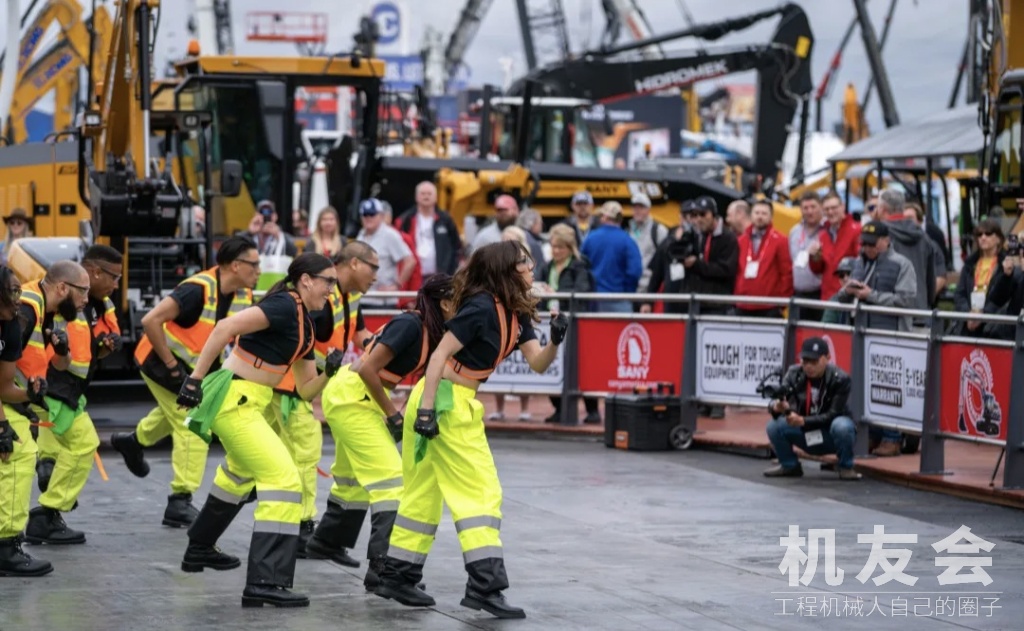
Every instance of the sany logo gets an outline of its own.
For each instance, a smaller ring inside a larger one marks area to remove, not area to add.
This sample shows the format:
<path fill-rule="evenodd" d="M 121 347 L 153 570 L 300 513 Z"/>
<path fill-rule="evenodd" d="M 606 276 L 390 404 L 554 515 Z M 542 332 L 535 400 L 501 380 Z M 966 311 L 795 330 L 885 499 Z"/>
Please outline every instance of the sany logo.
<path fill-rule="evenodd" d="M 960 381 L 958 430 L 962 433 L 995 436 L 999 434 L 1002 415 L 1001 406 L 992 392 L 993 380 L 991 365 L 987 356 L 981 349 L 972 351 L 969 357 L 962 360 Z"/>
<path fill-rule="evenodd" d="M 648 375 L 651 355 L 651 342 L 648 334 L 642 325 L 635 323 L 630 323 L 625 327 L 620 335 L 617 348 L 618 366 L 617 373 L 618 379 L 646 379 Z"/>
<path fill-rule="evenodd" d="M 635 80 L 635 90 L 641 93 L 655 91 L 686 84 L 705 79 L 729 73 L 729 69 L 725 60 L 718 60 L 691 67 L 686 67 L 659 74 L 649 76 L 642 79 Z"/>

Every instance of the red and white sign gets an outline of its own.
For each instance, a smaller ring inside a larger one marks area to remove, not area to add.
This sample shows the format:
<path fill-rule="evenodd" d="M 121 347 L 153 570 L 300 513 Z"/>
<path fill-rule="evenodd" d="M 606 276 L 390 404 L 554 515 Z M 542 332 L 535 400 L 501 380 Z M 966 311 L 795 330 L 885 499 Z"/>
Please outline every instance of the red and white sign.
<path fill-rule="evenodd" d="M 828 346 L 831 359 L 830 361 L 848 374 L 851 374 L 852 354 L 852 332 L 801 325 L 796 328 L 794 339 L 794 356 L 798 363 L 800 359 L 799 355 L 801 346 L 805 340 L 811 337 L 821 337 Z"/>
<path fill-rule="evenodd" d="M 678 393 L 681 387 L 683 347 L 685 336 L 685 323 L 680 319 L 630 321 L 622 319 L 604 319 L 583 315 L 578 318 L 578 362 L 580 390 L 588 392 L 612 392 L 632 389 L 637 386 L 651 386 L 660 382 L 673 383 Z"/>
<path fill-rule="evenodd" d="M 1006 441 L 1010 396 L 1010 379 L 1012 364 L 1012 349 L 953 343 L 941 345 L 941 357 L 943 366 L 940 405 L 940 431 L 948 433 Z"/>

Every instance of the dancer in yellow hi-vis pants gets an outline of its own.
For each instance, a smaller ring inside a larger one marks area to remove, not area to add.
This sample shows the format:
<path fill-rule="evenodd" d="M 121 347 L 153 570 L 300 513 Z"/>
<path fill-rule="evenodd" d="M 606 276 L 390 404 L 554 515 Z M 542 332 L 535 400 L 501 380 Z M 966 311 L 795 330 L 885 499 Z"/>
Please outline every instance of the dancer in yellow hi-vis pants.
<path fill-rule="evenodd" d="M 51 265 L 44 278 L 25 285 L 22 292 L 19 319 L 22 329 L 22 356 L 17 363 L 17 370 L 22 384 L 31 379 L 60 379 L 63 385 L 69 377 L 57 373 L 68 371 L 83 382 L 87 377 L 92 357 L 90 327 L 78 313 L 88 302 L 90 277 L 82 266 L 72 261 L 59 261 Z M 39 505 L 30 511 L 25 536 L 30 543 L 71 544 L 85 543 L 85 534 L 68 528 L 61 514 L 73 509 L 91 471 L 99 441 L 91 419 L 84 413 L 82 399 L 74 407 L 48 397 L 45 402 L 49 410 L 33 405 L 25 414 L 45 422 L 52 420 L 59 445 L 56 461 L 47 491 L 38 498 Z"/>
<path fill-rule="evenodd" d="M 192 496 L 201 485 L 206 465 L 208 446 L 184 426 L 185 412 L 176 404 L 176 395 L 185 377 L 192 368 L 214 327 L 221 319 L 238 313 L 252 304 L 252 289 L 256 286 L 260 273 L 258 252 L 253 243 L 244 237 L 233 237 L 224 241 L 216 253 L 216 266 L 192 276 L 181 283 L 141 320 L 146 334 L 137 345 L 135 357 L 147 386 L 158 405 L 140 421 L 133 433 L 113 433 L 110 445 L 122 455 L 129 470 L 138 477 L 145 477 L 150 471 L 142 450 L 170 436 L 172 440 L 171 462 L 173 473 L 168 500 L 162 522 L 165 526 L 186 527 L 192 523 L 197 511 L 192 504 Z"/>
<path fill-rule="evenodd" d="M 483 609 L 500 618 L 525 618 L 524 611 L 507 603 L 502 592 L 508 585 L 500 538 L 502 492 L 483 426 L 483 406 L 476 398 L 476 391 L 500 362 L 518 347 L 533 371 L 544 372 L 555 358 L 568 326 L 563 314 L 551 319 L 551 342 L 542 349 L 533 328 L 537 300 L 531 295 L 534 263 L 527 249 L 518 242 L 504 241 L 476 249 L 467 265 L 455 275 L 453 301 L 457 314 L 446 323 L 447 331 L 429 361 L 425 378 L 413 389 L 405 415 L 403 466 L 405 487 L 376 594 L 410 606 L 432 606 L 435 600 L 417 587 L 441 517 L 442 504 L 446 504 L 452 513 L 469 577 L 462 605 L 474 609 Z"/>
<path fill-rule="evenodd" d="M 377 253 L 364 242 L 352 241 L 345 245 L 334 259 L 339 284 L 329 296 L 324 309 L 314 315 L 315 341 L 314 352 L 318 371 L 323 371 L 327 357 L 334 349 L 345 353 L 351 340 L 361 349 L 370 336 L 365 326 L 359 306 L 360 298 L 375 281 L 378 262 Z M 297 395 L 291 375 L 287 375 L 275 390 L 273 399 L 267 410 L 268 420 L 281 438 L 298 468 L 303 487 L 302 500 L 302 520 L 300 527 L 299 558 L 306 558 L 306 545 L 316 527 L 317 467 L 322 455 L 323 434 L 321 424 L 313 415 L 311 406 Z M 335 560 L 357 568 L 359 562 L 346 556 Z"/>
<path fill-rule="evenodd" d="M 324 374 L 317 375 L 313 351 L 313 324 L 308 312 L 322 309 L 337 279 L 332 262 L 321 254 L 307 253 L 296 258 L 289 267 L 287 277 L 272 287 L 258 304 L 216 325 L 178 396 L 178 404 L 191 409 L 188 418 L 190 429 L 207 442 L 215 432 L 226 452 L 225 463 L 218 468 L 210 494 L 188 532 L 189 542 L 181 565 L 184 572 L 198 572 L 206 568 L 225 570 L 240 566 L 239 559 L 218 550 L 216 544 L 254 488 L 258 499 L 248 561 L 248 575 L 242 597 L 242 606 L 306 607 L 310 600 L 304 595 L 290 592 L 295 568 L 301 512 L 301 485 L 299 474 L 286 447 L 266 421 L 265 410 L 285 373 L 292 372 L 298 393 L 307 401 L 316 397 L 342 364 L 343 353 L 337 350 L 328 356 Z M 234 338 L 238 341 L 220 371 L 207 372 L 226 345 Z"/>
<path fill-rule="evenodd" d="M 323 409 L 336 444 L 335 460 L 331 470 L 335 480 L 324 517 L 306 547 L 309 558 L 326 558 L 341 562 L 355 544 L 367 511 L 371 512 L 371 529 L 367 552 L 369 566 L 363 584 L 370 591 L 377 587 L 402 491 L 402 461 L 394 445 L 402 437 L 402 416 L 387 393 L 408 376 L 421 370 L 443 335 L 445 317 L 451 315 L 451 278 L 445 274 L 436 274 L 428 278 L 418 293 L 415 309 L 396 316 L 374 338 L 365 355 L 343 370 L 325 389 L 322 396 Z"/>
<path fill-rule="evenodd" d="M 15 385 L 16 363 L 22 356 L 21 330 L 17 316 L 20 304 L 21 284 L 9 268 L 0 265 L 0 374 L 0 399 L 3 403 L 0 419 L 0 498 L 4 498 L 0 505 L 0 576 L 26 577 L 41 576 L 52 572 L 53 566 L 47 561 L 34 558 L 22 550 L 22 533 L 28 520 L 33 469 L 36 459 L 37 448 L 32 436 L 29 419 L 14 410 L 13 405 L 23 406 L 30 402 L 40 404 L 45 394 L 45 380 L 31 379 L 26 390 Z"/>

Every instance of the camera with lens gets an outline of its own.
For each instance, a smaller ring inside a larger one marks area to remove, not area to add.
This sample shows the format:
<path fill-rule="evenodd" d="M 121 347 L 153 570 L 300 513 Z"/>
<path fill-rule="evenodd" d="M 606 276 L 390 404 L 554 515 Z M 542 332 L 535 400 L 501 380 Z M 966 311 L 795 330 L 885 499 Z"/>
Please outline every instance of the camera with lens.
<path fill-rule="evenodd" d="M 700 251 L 700 235 L 693 227 L 688 224 L 684 224 L 682 233 L 679 239 L 669 244 L 668 252 L 672 259 L 676 261 L 681 261 L 689 257 L 698 255 Z"/>
<path fill-rule="evenodd" d="M 1010 233 L 1007 238 L 1007 254 L 1010 256 L 1020 256 L 1024 249 L 1021 244 L 1018 235 Z"/>
<path fill-rule="evenodd" d="M 772 371 L 764 376 L 760 381 L 756 389 L 756 393 L 763 398 L 769 400 L 789 401 L 796 393 L 792 387 L 784 382 L 784 372 L 781 368 Z"/>

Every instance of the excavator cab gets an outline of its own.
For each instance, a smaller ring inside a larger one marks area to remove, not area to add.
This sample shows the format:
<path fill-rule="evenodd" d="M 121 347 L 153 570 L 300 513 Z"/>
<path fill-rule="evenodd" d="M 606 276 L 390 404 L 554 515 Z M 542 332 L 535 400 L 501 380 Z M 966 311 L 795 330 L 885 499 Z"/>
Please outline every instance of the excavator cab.
<path fill-rule="evenodd" d="M 1001 207 L 1005 215 L 1015 217 L 1022 214 L 1019 204 L 1024 197 L 1024 188 L 1022 188 L 1022 148 L 1024 144 L 1024 128 L 1021 123 L 1024 118 L 1024 69 L 1007 72 L 1004 76 L 995 106 L 995 121 L 992 139 L 988 144 L 989 183 L 988 188 L 988 208 Z M 1019 220 L 1014 232 L 1019 232 L 1022 228 Z"/>

